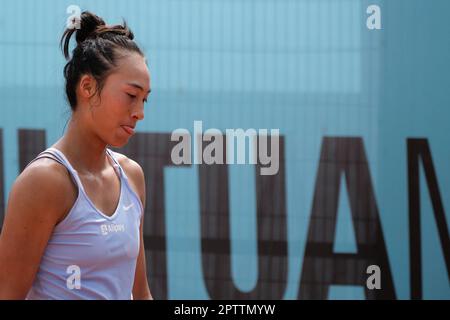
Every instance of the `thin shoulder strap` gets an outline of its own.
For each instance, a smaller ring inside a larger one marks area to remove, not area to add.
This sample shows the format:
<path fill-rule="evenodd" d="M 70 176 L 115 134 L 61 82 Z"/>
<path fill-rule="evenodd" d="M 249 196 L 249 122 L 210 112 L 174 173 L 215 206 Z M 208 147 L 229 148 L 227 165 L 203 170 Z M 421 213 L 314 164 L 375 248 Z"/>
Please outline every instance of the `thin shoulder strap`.
<path fill-rule="evenodd" d="M 144 208 L 141 199 L 134 189 L 131 187 L 130 182 L 125 172 L 125 171 L 119 163 L 116 157 L 116 152 L 113 151 L 107 148 L 107 150 L 106 148 L 107 153 L 114 162 L 114 169 L 119 171 L 120 175 L 123 179 L 124 183 L 127 187 L 128 189 L 139 204 L 139 205 L 141 209 L 141 215 L 143 212 Z"/>
<path fill-rule="evenodd" d="M 72 172 L 76 172 L 76 171 L 72 166 L 68 160 L 62 152 L 55 148 L 51 147 L 46 150 L 46 151 L 54 156 Z"/>
<path fill-rule="evenodd" d="M 47 150 L 45 150 L 39 154 L 33 160 L 29 162 L 25 168 L 25 169 L 38 159 L 47 158 L 54 160 L 59 163 L 65 166 L 64 163 L 60 160 L 52 153 Z"/>
<path fill-rule="evenodd" d="M 64 165 L 68 170 L 73 178 L 75 182 L 82 191 L 84 192 L 84 188 L 76 170 L 74 169 L 68 160 L 63 153 L 59 150 L 55 148 L 49 147 L 46 151 L 58 159 L 60 163 Z"/>
<path fill-rule="evenodd" d="M 112 160 L 113 162 L 113 166 L 114 168 L 122 177 L 127 178 L 125 173 L 115 156 L 113 151 L 107 148 L 106 151 L 109 156 Z"/>

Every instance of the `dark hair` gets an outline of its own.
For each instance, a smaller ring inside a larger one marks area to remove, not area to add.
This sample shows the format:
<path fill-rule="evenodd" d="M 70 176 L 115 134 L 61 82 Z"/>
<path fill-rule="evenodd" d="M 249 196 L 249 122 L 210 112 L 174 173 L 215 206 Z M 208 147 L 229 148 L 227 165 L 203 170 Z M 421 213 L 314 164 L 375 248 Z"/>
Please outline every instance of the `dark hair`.
<path fill-rule="evenodd" d="M 82 75 L 89 74 L 94 77 L 97 82 L 97 93 L 101 92 L 104 82 L 107 77 L 117 66 L 117 60 L 121 57 L 120 50 L 135 52 L 143 56 L 145 56 L 133 40 L 134 36 L 132 32 L 127 26 L 125 21 L 120 25 L 107 26 L 103 19 L 88 11 L 83 11 L 80 17 L 79 29 L 74 28 L 65 30 L 62 36 L 60 45 L 67 62 L 64 68 L 64 75 L 66 82 L 66 94 L 72 110 L 75 111 L 77 103 L 76 91 L 76 87 Z M 77 44 L 72 53 L 72 57 L 69 56 L 69 45 L 71 37 L 74 33 Z"/>

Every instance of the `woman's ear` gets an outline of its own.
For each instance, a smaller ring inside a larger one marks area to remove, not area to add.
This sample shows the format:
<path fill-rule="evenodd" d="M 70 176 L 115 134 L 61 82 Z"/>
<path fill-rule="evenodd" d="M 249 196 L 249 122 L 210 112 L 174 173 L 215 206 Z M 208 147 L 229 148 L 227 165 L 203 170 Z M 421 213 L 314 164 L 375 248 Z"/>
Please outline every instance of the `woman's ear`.
<path fill-rule="evenodd" d="M 86 74 L 81 77 L 79 84 L 79 92 L 82 98 L 89 99 L 96 93 L 96 80 L 90 75 Z"/>

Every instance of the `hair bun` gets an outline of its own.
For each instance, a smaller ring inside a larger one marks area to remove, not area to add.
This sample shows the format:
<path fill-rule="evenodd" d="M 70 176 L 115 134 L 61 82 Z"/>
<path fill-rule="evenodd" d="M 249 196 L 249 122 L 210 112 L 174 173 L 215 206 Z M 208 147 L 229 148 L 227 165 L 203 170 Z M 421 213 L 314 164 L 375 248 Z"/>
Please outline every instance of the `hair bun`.
<path fill-rule="evenodd" d="M 80 28 L 76 32 L 76 40 L 79 45 L 81 43 L 88 38 L 96 35 L 97 28 L 107 25 L 104 20 L 98 16 L 88 11 L 84 11 L 81 15 L 80 20 Z"/>
<path fill-rule="evenodd" d="M 122 25 L 107 25 L 103 19 L 96 15 L 88 11 L 83 11 L 80 17 L 80 29 L 71 28 L 67 28 L 64 32 L 61 38 L 60 45 L 66 60 L 70 60 L 69 49 L 69 45 L 72 35 L 75 35 L 75 39 L 77 43 L 77 48 L 82 47 L 84 42 L 88 39 L 93 39 L 95 40 L 100 38 L 106 40 L 123 45 L 125 39 L 132 41 L 134 38 L 134 34 L 128 27 L 124 20 Z"/>
<path fill-rule="evenodd" d="M 106 25 L 98 27 L 95 32 L 95 36 L 101 37 L 106 39 L 114 37 L 117 35 L 126 37 L 130 40 L 134 40 L 134 35 L 130 29 L 128 27 L 125 21 L 124 20 L 123 25 L 119 25 L 107 26 Z"/>

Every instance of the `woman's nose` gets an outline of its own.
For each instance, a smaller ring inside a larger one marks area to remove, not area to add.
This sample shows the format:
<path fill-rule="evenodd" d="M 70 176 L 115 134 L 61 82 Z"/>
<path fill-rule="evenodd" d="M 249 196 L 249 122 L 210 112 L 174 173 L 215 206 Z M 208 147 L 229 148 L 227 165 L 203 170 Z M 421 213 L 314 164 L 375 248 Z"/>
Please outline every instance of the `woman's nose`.
<path fill-rule="evenodd" d="M 135 119 L 140 120 L 144 119 L 144 110 L 143 105 L 138 106 L 140 107 L 135 108 L 132 112 L 132 117 Z"/>

